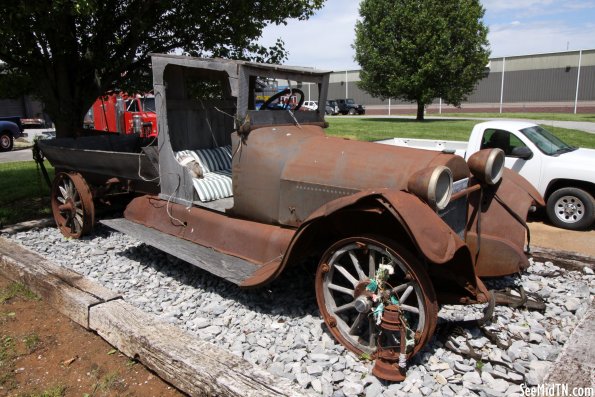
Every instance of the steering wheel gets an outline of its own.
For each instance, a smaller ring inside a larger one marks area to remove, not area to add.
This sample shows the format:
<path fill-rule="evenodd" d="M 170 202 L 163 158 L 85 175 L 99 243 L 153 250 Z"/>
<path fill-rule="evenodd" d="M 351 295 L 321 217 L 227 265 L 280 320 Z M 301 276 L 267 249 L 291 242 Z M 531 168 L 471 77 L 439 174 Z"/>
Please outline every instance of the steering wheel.
<path fill-rule="evenodd" d="M 282 110 L 289 109 L 295 111 L 299 110 L 304 102 L 305 96 L 302 90 L 295 88 L 290 89 L 286 88 L 272 96 L 264 102 L 260 109 L 273 110 Z M 292 109 L 290 109 L 289 99 L 284 103 L 280 103 L 281 106 L 276 105 L 271 107 L 271 104 L 282 96 L 287 95 L 290 97 L 296 94 L 300 94 L 300 98 L 296 106 Z"/>

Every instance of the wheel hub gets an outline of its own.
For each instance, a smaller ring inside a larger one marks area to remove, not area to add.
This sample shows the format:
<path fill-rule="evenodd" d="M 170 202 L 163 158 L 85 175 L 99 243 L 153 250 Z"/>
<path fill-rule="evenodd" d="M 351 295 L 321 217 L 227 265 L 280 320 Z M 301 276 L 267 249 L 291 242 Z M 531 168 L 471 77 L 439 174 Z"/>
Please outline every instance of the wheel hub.
<path fill-rule="evenodd" d="M 555 204 L 556 212 L 556 216 L 562 221 L 566 223 L 574 223 L 579 221 L 583 218 L 584 214 L 584 207 L 583 202 L 574 196 L 563 196 L 558 199 Z"/>
<path fill-rule="evenodd" d="M 564 207 L 564 211 L 567 216 L 571 216 L 575 214 L 577 211 L 577 206 L 571 203 L 567 203 Z"/>

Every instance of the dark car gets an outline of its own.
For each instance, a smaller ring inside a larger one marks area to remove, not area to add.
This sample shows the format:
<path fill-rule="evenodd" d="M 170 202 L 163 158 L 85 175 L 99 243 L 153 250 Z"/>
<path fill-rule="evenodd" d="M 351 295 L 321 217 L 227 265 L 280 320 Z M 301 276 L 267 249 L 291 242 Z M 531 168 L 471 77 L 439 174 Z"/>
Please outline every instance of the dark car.
<path fill-rule="evenodd" d="M 14 140 L 24 135 L 23 132 L 23 128 L 19 117 L 4 117 L 0 119 L 0 152 L 11 151 L 13 148 Z"/>
<path fill-rule="evenodd" d="M 346 115 L 348 114 L 353 115 L 357 114 L 361 115 L 365 114 L 365 109 L 362 105 L 358 104 L 351 98 L 345 99 L 337 99 L 335 100 L 339 109 L 339 113 Z"/>
<path fill-rule="evenodd" d="M 339 114 L 339 109 L 336 101 L 334 100 L 327 100 L 326 103 L 325 111 L 326 115 L 335 115 Z"/>

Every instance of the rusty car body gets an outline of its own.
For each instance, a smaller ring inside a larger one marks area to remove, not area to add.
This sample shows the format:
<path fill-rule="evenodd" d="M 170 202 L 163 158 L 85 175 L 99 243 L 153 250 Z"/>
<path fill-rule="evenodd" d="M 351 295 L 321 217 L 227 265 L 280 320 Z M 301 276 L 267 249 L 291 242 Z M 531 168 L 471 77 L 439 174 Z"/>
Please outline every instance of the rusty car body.
<path fill-rule="evenodd" d="M 469 304 L 489 301 L 490 295 L 480 278 L 517 273 L 529 265 L 524 251 L 526 214 L 531 206 L 544 204 L 541 196 L 521 177 L 503 169 L 504 154 L 497 149 L 480 151 L 466 162 L 462 157 L 446 153 L 380 145 L 326 136 L 324 110 L 298 112 L 305 95 L 300 89 L 304 82 L 315 88 L 318 103 L 327 103 L 329 71 L 227 60 L 203 59 L 169 55 L 152 55 L 152 68 L 159 125 L 158 146 L 159 193 L 136 196 L 127 206 L 123 218 L 102 220 L 106 224 L 243 287 L 258 287 L 273 281 L 284 269 L 309 258 L 316 258 L 315 292 L 322 316 L 332 334 L 351 351 L 380 359 L 374 373 L 388 380 L 402 380 L 406 362 L 428 342 L 436 326 L 438 305 L 445 303 Z M 73 167 L 59 171 L 54 191 L 56 221 L 63 232 L 88 230 L 89 194 Z M 258 107 L 259 87 L 271 80 L 285 88 Z M 297 105 L 282 101 L 284 97 L 301 97 Z"/>

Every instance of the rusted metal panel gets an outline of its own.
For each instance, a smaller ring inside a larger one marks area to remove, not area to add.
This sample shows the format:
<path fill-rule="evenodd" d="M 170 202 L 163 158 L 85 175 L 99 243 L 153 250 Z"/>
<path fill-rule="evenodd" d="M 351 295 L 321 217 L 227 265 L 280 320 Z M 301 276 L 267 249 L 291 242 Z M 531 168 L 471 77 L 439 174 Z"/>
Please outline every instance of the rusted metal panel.
<path fill-rule="evenodd" d="M 231 217 L 227 215 L 198 207 L 190 208 L 151 196 L 143 196 L 133 200 L 127 207 L 124 214 L 126 219 L 155 229 L 173 236 L 188 240 L 223 253 L 241 258 L 257 265 L 280 262 L 295 231 L 291 229 L 283 228 Z"/>
<path fill-rule="evenodd" d="M 531 204 L 544 205 L 543 200 L 537 191 L 525 180 L 512 171 L 505 169 L 502 180 L 498 185 L 492 187 L 484 186 L 483 190 L 474 192 L 469 195 L 469 205 L 466 241 L 469 248 L 476 259 L 476 271 L 479 276 L 500 276 L 515 273 L 530 266 L 524 251 L 526 229 L 523 224 Z"/>

